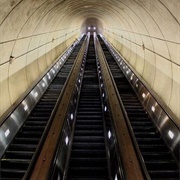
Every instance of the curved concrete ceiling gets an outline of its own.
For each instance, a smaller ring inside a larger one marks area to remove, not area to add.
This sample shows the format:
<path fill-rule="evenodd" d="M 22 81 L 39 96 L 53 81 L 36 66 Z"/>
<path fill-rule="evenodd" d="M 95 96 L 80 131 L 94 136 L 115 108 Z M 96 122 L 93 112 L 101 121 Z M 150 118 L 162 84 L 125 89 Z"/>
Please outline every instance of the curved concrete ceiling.
<path fill-rule="evenodd" d="M 20 95 L 28 89 L 34 81 L 40 77 L 41 75 L 53 62 L 81 33 L 86 31 L 88 26 L 97 26 L 98 29 L 121 54 L 132 67 L 144 80 L 148 85 L 163 101 L 173 112 L 180 120 L 180 101 L 176 101 L 180 98 L 180 31 L 180 0 L 174 0 L 172 1 L 166 0 L 106 0 L 102 1 L 96 0 L 4 0 L 0 0 L 0 82 L 1 87 L 0 97 L 1 101 L 0 116 L 18 99 Z"/>

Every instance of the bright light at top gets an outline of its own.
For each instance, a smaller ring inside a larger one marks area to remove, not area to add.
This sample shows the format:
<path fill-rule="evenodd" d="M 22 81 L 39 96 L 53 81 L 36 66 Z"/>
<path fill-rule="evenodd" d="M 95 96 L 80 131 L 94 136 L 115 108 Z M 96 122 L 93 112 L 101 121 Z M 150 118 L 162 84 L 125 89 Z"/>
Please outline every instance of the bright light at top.
<path fill-rule="evenodd" d="M 95 30 L 96 30 L 96 27 L 92 28 Z"/>
<path fill-rule="evenodd" d="M 88 31 L 89 30 L 92 28 L 88 27 Z"/>

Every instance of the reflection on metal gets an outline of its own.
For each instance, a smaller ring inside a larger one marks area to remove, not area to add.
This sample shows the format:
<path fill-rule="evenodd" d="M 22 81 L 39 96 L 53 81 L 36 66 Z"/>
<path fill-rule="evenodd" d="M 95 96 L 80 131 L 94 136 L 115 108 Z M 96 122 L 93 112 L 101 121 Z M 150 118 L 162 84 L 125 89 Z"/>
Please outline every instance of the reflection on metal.
<path fill-rule="evenodd" d="M 59 57 L 49 70 L 32 89 L 29 90 L 29 92 L 21 102 L 15 107 L 14 108 L 11 113 L 9 113 L 7 117 L 6 117 L 1 121 L 3 122 L 0 127 L 0 158 L 2 157 L 5 151 L 9 144 L 13 139 L 13 138 L 18 131 L 21 127 L 35 105 L 41 97 L 46 90 L 49 85 L 52 81 L 70 55 L 74 49 L 74 48 L 79 42 L 83 36 L 83 35 L 78 39 L 76 40 L 72 46 L 68 48 L 66 52 L 60 57 Z"/>
<path fill-rule="evenodd" d="M 137 94 L 144 107 L 148 113 L 151 117 L 155 125 L 159 130 L 165 142 L 169 148 L 173 153 L 175 157 L 177 162 L 179 163 L 179 154 L 180 134 L 180 124 L 177 124 L 178 121 L 175 121 L 169 114 L 164 106 L 160 104 L 160 102 L 156 100 L 152 94 L 153 94 L 139 79 L 125 61 L 121 57 L 118 52 L 114 49 L 112 47 L 102 35 L 101 34 L 101 38 L 102 38 L 109 49 L 112 55 L 116 61 L 122 71 L 126 77 Z M 127 74 L 127 68 L 131 70 Z"/>
<path fill-rule="evenodd" d="M 10 133 L 10 130 L 8 129 L 7 129 L 4 134 L 6 138 Z"/>

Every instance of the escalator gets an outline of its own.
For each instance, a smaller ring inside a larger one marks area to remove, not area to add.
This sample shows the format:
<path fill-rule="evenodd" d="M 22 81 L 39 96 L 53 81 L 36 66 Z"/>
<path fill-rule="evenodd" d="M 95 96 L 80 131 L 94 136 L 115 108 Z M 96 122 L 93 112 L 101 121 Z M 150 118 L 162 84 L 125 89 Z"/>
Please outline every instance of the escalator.
<path fill-rule="evenodd" d="M 103 117 L 99 84 L 98 77 L 94 46 L 93 41 L 93 37 L 91 36 L 88 50 L 84 73 L 78 106 L 75 126 L 73 139 L 70 156 L 68 164 L 68 168 L 67 172 L 66 179 L 71 180 L 75 180 L 82 179 L 86 180 L 90 179 L 94 179 L 102 180 L 109 179 L 108 168 L 107 154 L 106 153 L 104 132 Z"/>
<path fill-rule="evenodd" d="M 0 177 L 1 180 L 9 179 L 22 179 L 30 168 L 31 168 L 32 164 L 35 159 L 37 154 L 40 149 L 40 141 L 42 145 L 42 137 L 44 133 L 48 130 L 49 120 L 62 89 L 69 74 L 74 63 L 76 57 L 84 40 L 84 37 L 80 42 L 75 48 L 73 52 L 69 57 L 66 62 L 43 95 L 30 114 L 26 121 L 18 132 L 9 146 L 7 150 L 1 160 Z"/>
<path fill-rule="evenodd" d="M 122 72 L 113 58 L 113 57 L 106 46 L 102 39 L 99 36 L 99 40 L 104 53 L 118 90 L 125 109 L 126 111 L 132 128 L 137 142 L 146 166 L 148 172 L 151 179 L 179 179 L 179 170 L 175 160 L 171 152 L 167 147 L 160 134 L 149 116 L 146 111 L 143 107 L 137 96 Z"/>

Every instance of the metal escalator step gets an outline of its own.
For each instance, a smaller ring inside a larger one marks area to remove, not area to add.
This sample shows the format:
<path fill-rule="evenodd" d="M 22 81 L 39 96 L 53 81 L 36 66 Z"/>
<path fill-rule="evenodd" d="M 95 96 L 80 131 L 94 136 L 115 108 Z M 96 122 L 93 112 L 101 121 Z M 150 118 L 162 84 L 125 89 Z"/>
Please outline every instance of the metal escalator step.
<path fill-rule="evenodd" d="M 156 128 L 151 126 L 147 126 L 142 128 L 142 126 L 133 126 L 133 131 L 138 132 L 155 132 L 156 130 Z"/>
<path fill-rule="evenodd" d="M 157 158 L 161 160 L 166 160 L 164 159 L 169 160 L 173 159 L 172 158 L 172 156 L 170 152 L 169 151 L 165 152 L 159 152 L 153 151 L 151 152 L 142 152 L 143 158 L 146 160 L 144 161 L 148 160 L 146 161 L 153 159 L 157 159 Z"/>
<path fill-rule="evenodd" d="M 78 107 L 80 111 L 86 111 L 84 112 L 92 111 L 96 112 L 97 111 L 101 112 L 101 106 L 100 108 L 98 104 L 97 106 L 91 105 L 89 103 L 89 105 L 85 107 L 81 106 Z"/>
<path fill-rule="evenodd" d="M 154 159 L 150 159 L 152 160 L 147 160 L 145 163 L 149 171 L 150 170 L 170 170 L 177 169 L 177 165 L 174 160 L 166 160 Z"/>
<path fill-rule="evenodd" d="M 13 151 L 7 150 L 9 151 L 6 151 L 5 157 L 9 159 L 9 158 L 14 159 L 16 158 L 21 159 L 25 159 L 26 160 L 31 159 L 34 153 L 35 152 L 23 151 Z"/>
<path fill-rule="evenodd" d="M 67 177 L 67 180 L 109 180 L 109 178 L 107 177 L 90 177 L 92 178 L 84 177 Z"/>
<path fill-rule="evenodd" d="M 43 131 L 45 127 L 46 126 L 25 126 L 24 125 L 23 130 L 28 131 L 28 130 L 31 131 Z"/>
<path fill-rule="evenodd" d="M 98 136 L 103 136 L 104 135 L 104 131 L 102 130 L 76 130 L 74 133 L 75 137 L 77 135 L 85 136 L 83 135 L 89 136 L 87 135 Z"/>
<path fill-rule="evenodd" d="M 32 126 L 36 126 L 36 125 L 40 126 L 44 126 L 42 127 L 46 126 L 47 122 L 48 121 L 27 121 L 25 125 Z"/>
<path fill-rule="evenodd" d="M 21 137 L 21 136 L 24 137 L 41 137 L 42 133 L 43 132 L 35 131 L 36 132 L 27 131 L 23 130 L 23 131 L 18 132 L 18 136 Z"/>
<path fill-rule="evenodd" d="M 89 136 L 85 135 L 87 136 L 76 136 L 78 135 L 74 136 L 74 137 L 73 141 L 76 142 L 104 142 L 104 137 L 102 136 L 91 136 L 93 135 Z"/>
<path fill-rule="evenodd" d="M 98 158 L 102 157 L 102 158 L 106 156 L 105 148 L 104 150 L 95 150 L 97 149 L 93 150 L 95 149 L 91 150 L 93 149 L 89 150 L 74 149 L 72 149 L 71 156 L 71 157 L 82 158 L 86 158 L 84 157 L 89 158 L 95 158 L 99 157 Z"/>
<path fill-rule="evenodd" d="M 74 142 L 72 145 L 72 149 L 74 149 L 75 151 L 75 149 L 90 150 L 96 150 L 94 149 L 99 150 L 105 149 L 105 145 L 106 144 L 97 142 L 95 143 L 81 142 Z"/>
<path fill-rule="evenodd" d="M 107 165 L 107 159 L 103 158 L 77 158 L 73 157 L 75 158 L 70 158 L 70 162 L 69 163 L 71 167 L 76 167 L 80 166 L 85 167 L 95 167 L 93 166 L 100 167 L 106 167 Z"/>
<path fill-rule="evenodd" d="M 159 133 L 153 132 L 136 132 L 134 133 L 137 138 L 142 138 L 140 137 L 145 138 L 149 138 L 147 137 L 152 138 L 157 138 L 155 137 L 159 138 L 160 134 L 159 136 Z"/>
<path fill-rule="evenodd" d="M 127 113 L 130 118 L 133 117 L 134 118 L 135 117 L 139 118 L 143 117 L 144 118 L 148 118 L 148 114 L 139 112 L 133 112 L 135 113 L 129 112 L 127 112 Z"/>
<path fill-rule="evenodd" d="M 156 144 L 163 144 L 163 142 L 161 138 L 151 138 L 147 137 L 145 138 L 136 138 L 138 143 L 141 144 L 148 144 L 150 146 Z"/>
<path fill-rule="evenodd" d="M 36 120 L 34 121 L 39 120 L 45 121 L 43 120 L 48 120 L 50 118 L 47 116 L 41 116 L 43 117 L 33 116 L 34 117 L 31 116 L 27 119 L 32 120 Z"/>
<path fill-rule="evenodd" d="M 102 130 L 102 125 L 95 125 L 91 126 L 87 125 L 76 125 L 76 129 L 79 130 Z"/>
<path fill-rule="evenodd" d="M 178 170 L 150 170 L 148 171 L 152 179 L 153 180 L 179 180 L 180 177 L 179 172 Z"/>
<path fill-rule="evenodd" d="M 25 174 L 26 170 L 11 169 L 5 169 L 1 168 L 0 172 L 1 176 L 1 180 L 8 179 L 9 180 L 13 180 L 18 178 L 18 180 L 23 178 L 24 174 Z"/>
<path fill-rule="evenodd" d="M 83 115 L 88 116 L 90 115 L 102 117 L 102 113 L 98 111 L 84 111 L 78 110 L 77 115 L 81 115 L 79 116 Z"/>
<path fill-rule="evenodd" d="M 168 151 L 167 147 L 163 144 L 155 144 L 150 146 L 146 145 L 139 145 L 140 148 L 142 152 L 150 152 L 154 151 L 159 152 L 167 152 Z"/>
<path fill-rule="evenodd" d="M 96 120 L 91 119 L 93 120 L 77 120 L 79 121 L 75 124 L 80 125 L 103 125 L 103 122 L 100 120 L 98 120 L 94 119 Z"/>
<path fill-rule="evenodd" d="M 132 124 L 130 125 L 135 126 L 153 126 L 152 122 L 148 121 L 134 121 L 130 123 Z"/>
<path fill-rule="evenodd" d="M 13 169 L 11 170 L 15 169 L 19 169 L 26 170 L 29 165 L 30 161 L 29 160 L 19 159 L 8 159 L 2 158 L 1 161 L 1 169 L 9 169 L 7 170 Z"/>
<path fill-rule="evenodd" d="M 101 114 L 99 115 L 100 114 L 96 115 L 91 114 L 90 116 L 86 116 L 85 114 L 78 114 L 77 112 L 77 119 L 83 119 L 92 120 L 92 119 L 96 120 L 94 119 L 98 120 L 102 118 L 102 115 Z"/>
<path fill-rule="evenodd" d="M 13 143 L 21 144 L 19 143 L 25 144 L 23 143 L 28 144 L 38 144 L 39 140 L 39 138 L 31 138 L 33 137 L 29 138 L 30 137 L 27 138 L 15 137 L 13 141 Z"/>
<path fill-rule="evenodd" d="M 11 150 L 16 151 L 33 151 L 34 152 L 36 148 L 36 145 L 28 144 L 18 144 L 12 143 L 9 148 L 10 152 Z"/>
<path fill-rule="evenodd" d="M 69 173 L 70 177 L 84 177 L 88 178 L 93 177 L 93 178 L 102 177 L 106 178 L 108 175 L 107 168 L 105 167 L 106 168 L 102 167 L 72 167 L 70 168 L 69 169 Z"/>

